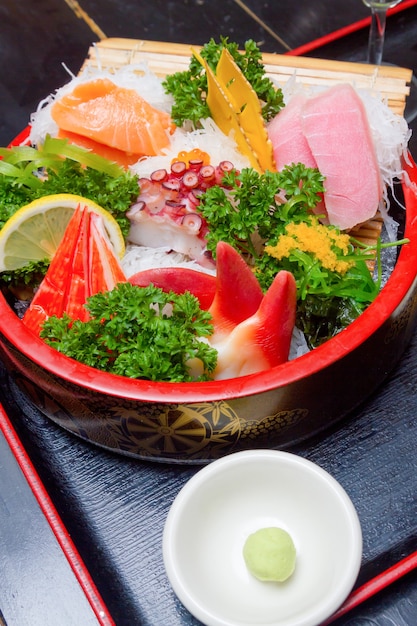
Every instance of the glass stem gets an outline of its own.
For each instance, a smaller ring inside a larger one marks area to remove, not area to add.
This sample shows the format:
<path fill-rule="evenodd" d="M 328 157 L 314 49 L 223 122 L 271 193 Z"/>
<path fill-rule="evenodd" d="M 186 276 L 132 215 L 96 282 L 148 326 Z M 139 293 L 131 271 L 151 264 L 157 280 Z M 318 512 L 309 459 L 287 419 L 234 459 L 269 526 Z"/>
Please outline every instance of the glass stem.
<path fill-rule="evenodd" d="M 369 37 L 368 58 L 368 62 L 376 65 L 380 65 L 382 61 L 385 33 L 387 10 L 383 9 L 372 8 L 371 24 Z"/>

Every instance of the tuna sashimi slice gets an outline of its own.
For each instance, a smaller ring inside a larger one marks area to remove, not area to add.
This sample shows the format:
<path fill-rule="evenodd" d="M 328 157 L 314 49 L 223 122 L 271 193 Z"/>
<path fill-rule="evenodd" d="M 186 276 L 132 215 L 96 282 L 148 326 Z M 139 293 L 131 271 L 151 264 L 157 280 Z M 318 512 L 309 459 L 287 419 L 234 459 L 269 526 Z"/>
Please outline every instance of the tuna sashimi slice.
<path fill-rule="evenodd" d="M 324 199 L 329 222 L 343 230 L 348 229 L 375 216 L 382 193 L 382 181 L 365 108 L 359 96 L 350 84 L 341 84 L 332 87 L 306 101 L 302 109 L 302 120 L 304 133 L 320 171 L 325 177 L 325 190 Z"/>
<path fill-rule="evenodd" d="M 273 146 L 273 154 L 277 171 L 281 171 L 285 165 L 290 165 L 293 163 L 303 163 L 306 167 L 317 168 L 316 162 L 304 133 L 302 122 L 302 110 L 307 99 L 305 94 L 300 93 L 293 96 L 286 106 L 270 121 L 267 127 L 267 132 Z"/>
<path fill-rule="evenodd" d="M 169 132 L 172 128 L 171 118 L 168 114 L 153 107 L 142 98 L 135 90 L 119 87 L 106 78 L 78 84 L 71 93 L 65 95 L 54 103 L 51 109 L 52 117 L 60 129 L 87 137 L 102 144 L 133 154 L 154 156 L 161 153 L 162 149 L 169 145 Z"/>

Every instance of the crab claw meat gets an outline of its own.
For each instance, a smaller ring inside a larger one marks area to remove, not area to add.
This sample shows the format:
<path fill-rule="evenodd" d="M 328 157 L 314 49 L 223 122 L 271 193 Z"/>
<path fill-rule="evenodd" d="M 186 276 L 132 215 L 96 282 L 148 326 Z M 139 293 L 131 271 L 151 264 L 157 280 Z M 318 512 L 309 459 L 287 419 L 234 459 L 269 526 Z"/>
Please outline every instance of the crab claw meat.
<path fill-rule="evenodd" d="M 89 317 L 87 309 L 83 306 L 86 299 L 86 277 L 88 265 L 88 251 L 84 243 L 89 236 L 89 215 L 87 211 L 82 211 L 80 221 L 80 228 L 78 232 L 78 236 L 74 238 L 73 245 L 72 263 L 66 266 L 66 275 L 64 281 L 66 288 L 66 294 L 60 305 L 62 309 L 62 313 L 66 313 L 73 319 L 79 319 L 85 322 Z"/>
<path fill-rule="evenodd" d="M 120 263 L 115 255 L 104 226 L 104 222 L 98 214 L 90 213 L 90 225 L 89 252 L 89 263 L 91 270 L 87 272 L 87 277 L 89 281 L 88 296 L 103 291 L 110 291 L 119 283 L 126 282 L 126 277 Z"/>
<path fill-rule="evenodd" d="M 44 322 L 51 316 L 61 317 L 65 312 L 73 319 L 87 320 L 89 315 L 85 305 L 87 298 L 95 293 L 113 289 L 118 282 L 125 282 L 126 278 L 109 240 L 101 216 L 78 205 L 67 227 L 46 274 L 22 320 L 31 331 L 39 336 Z"/>

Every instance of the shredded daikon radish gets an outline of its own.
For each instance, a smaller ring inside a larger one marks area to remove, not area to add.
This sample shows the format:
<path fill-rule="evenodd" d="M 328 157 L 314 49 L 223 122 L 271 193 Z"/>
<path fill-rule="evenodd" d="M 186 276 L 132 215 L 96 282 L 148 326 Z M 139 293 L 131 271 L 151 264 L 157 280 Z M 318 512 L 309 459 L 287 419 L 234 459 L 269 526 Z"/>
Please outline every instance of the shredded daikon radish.
<path fill-rule="evenodd" d="M 379 211 L 383 219 L 388 241 L 393 241 L 397 240 L 398 224 L 389 213 L 390 203 L 388 191 L 395 195 L 394 186 L 395 182 L 401 180 L 403 173 L 402 160 L 406 158 L 408 142 L 411 136 L 411 132 L 405 119 L 391 110 L 379 94 L 363 90 L 357 90 L 365 107 L 373 141 L 377 160 L 383 183 L 383 197 L 379 206 Z"/>
<path fill-rule="evenodd" d="M 402 164 L 402 158 L 406 151 L 409 140 L 411 136 L 411 132 L 404 117 L 394 113 L 383 100 L 379 94 L 373 93 L 363 90 L 358 90 L 358 93 L 364 103 L 373 139 L 378 163 L 380 168 L 382 178 L 386 186 L 391 187 L 395 179 L 400 179 L 403 171 Z"/>
<path fill-rule="evenodd" d="M 156 268 L 171 267 L 182 267 L 196 270 L 207 274 L 215 275 L 215 269 L 202 266 L 195 261 L 189 259 L 182 254 L 174 251 L 169 248 L 152 248 L 130 244 L 126 248 L 125 254 L 121 262 L 125 275 L 128 278 L 140 271 Z"/>
<path fill-rule="evenodd" d="M 202 128 L 187 132 L 182 129 L 177 128 L 170 138 L 171 144 L 169 149 L 164 150 L 164 154 L 159 156 L 145 157 L 129 168 L 141 177 L 149 177 L 152 172 L 158 169 L 163 168 L 169 170 L 172 159 L 176 157 L 180 151 L 184 151 L 188 152 L 197 148 L 209 154 L 211 163 L 216 165 L 225 160 L 231 161 L 236 168 L 240 170 L 245 167 L 250 167 L 249 160 L 239 152 L 233 139 L 224 135 L 212 119 L 208 118 L 209 119 L 201 120 Z"/>

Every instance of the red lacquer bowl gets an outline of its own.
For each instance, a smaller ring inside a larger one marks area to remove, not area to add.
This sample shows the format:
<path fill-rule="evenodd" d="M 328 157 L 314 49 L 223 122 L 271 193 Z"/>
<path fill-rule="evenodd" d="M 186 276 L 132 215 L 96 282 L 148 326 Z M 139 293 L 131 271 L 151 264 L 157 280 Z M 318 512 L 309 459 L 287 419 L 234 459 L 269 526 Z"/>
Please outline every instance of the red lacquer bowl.
<path fill-rule="evenodd" d="M 315 350 L 295 360 L 258 374 L 228 380 L 203 383 L 158 383 L 129 379 L 101 372 L 61 355 L 30 333 L 11 309 L 4 297 L 0 294 L 0 354 L 10 374 L 11 390 L 18 399 L 23 392 L 26 400 L 56 423 L 82 438 L 107 449 L 140 459 L 187 463 L 204 463 L 232 452 L 254 448 L 287 448 L 319 432 L 348 414 L 380 385 L 401 357 L 411 337 L 417 316 L 417 192 L 403 182 L 406 210 L 405 236 L 411 241 L 402 247 L 394 270 L 378 297 L 360 317 L 345 330 Z M 417 180 L 417 168 L 413 162 L 405 167 L 411 179 Z"/>

